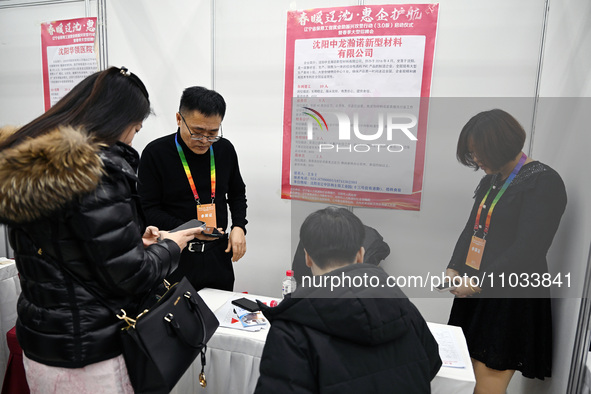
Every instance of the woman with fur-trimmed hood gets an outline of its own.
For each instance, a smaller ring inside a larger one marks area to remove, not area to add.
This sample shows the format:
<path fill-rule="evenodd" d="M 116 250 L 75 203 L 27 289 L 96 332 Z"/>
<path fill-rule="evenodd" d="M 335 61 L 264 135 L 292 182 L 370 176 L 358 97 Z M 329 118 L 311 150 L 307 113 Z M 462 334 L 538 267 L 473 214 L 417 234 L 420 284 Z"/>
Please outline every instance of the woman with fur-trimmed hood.
<path fill-rule="evenodd" d="M 125 68 L 112 67 L 86 78 L 44 114 L 18 130 L 7 128 L 0 131 L 0 222 L 7 224 L 10 242 L 14 251 L 22 289 L 18 304 L 17 336 L 24 353 L 24 364 L 31 391 L 48 393 L 91 392 L 132 393 L 119 339 L 120 322 L 95 294 L 117 306 L 132 306 L 177 266 L 181 250 L 196 236 L 201 237 L 199 228 L 172 233 L 162 232 L 152 226 L 146 227 L 137 197 L 135 172 L 139 155 L 129 144 L 150 112 L 149 98 L 143 82 Z"/>

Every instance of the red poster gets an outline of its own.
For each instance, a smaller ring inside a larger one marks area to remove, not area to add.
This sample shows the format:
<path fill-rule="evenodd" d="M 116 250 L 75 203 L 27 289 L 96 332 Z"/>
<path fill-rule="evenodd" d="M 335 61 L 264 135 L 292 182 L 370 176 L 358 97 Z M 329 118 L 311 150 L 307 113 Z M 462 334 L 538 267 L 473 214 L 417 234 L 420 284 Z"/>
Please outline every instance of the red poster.
<path fill-rule="evenodd" d="M 420 210 L 425 152 L 426 128 L 439 4 L 405 4 L 401 5 L 370 5 L 288 11 L 287 30 L 282 173 L 282 198 L 364 207 L 413 210 Z"/>
<path fill-rule="evenodd" d="M 84 78 L 98 70 L 98 57 L 96 43 L 96 17 L 65 20 L 41 23 L 44 101 L 46 111 Z"/>

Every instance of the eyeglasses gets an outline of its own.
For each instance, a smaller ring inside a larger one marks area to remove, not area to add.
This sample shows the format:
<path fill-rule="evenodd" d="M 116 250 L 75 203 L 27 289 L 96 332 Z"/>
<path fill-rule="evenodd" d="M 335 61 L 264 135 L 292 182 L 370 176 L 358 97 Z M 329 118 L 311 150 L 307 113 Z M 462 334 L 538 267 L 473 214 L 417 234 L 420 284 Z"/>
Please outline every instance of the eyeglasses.
<path fill-rule="evenodd" d="M 179 111 L 179 114 L 188 130 L 190 135 L 190 138 L 197 141 L 205 139 L 209 142 L 216 142 L 220 140 L 223 136 L 223 132 L 220 123 L 220 133 L 222 133 L 218 136 L 207 136 L 197 133 L 193 133 L 191 130 L 182 114 Z"/>

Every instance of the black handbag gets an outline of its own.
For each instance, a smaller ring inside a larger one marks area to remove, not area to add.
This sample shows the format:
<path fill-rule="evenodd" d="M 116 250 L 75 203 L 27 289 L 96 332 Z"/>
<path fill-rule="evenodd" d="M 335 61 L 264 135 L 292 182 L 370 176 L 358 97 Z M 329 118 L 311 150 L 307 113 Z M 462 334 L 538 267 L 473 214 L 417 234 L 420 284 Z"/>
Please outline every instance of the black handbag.
<path fill-rule="evenodd" d="M 206 344 L 220 324 L 216 317 L 184 276 L 181 281 L 171 286 L 152 307 L 141 312 L 135 319 L 130 318 L 123 309 L 117 316 L 128 324 L 122 329 L 121 336 L 124 357 L 132 385 L 136 393 L 169 393 L 200 353 L 202 366 L 199 381 L 202 387 L 207 386 L 204 373 Z"/>
<path fill-rule="evenodd" d="M 123 354 L 131 383 L 136 393 L 156 394 L 169 393 L 200 353 L 202 366 L 199 381 L 202 387 L 207 386 L 204 371 L 206 360 L 206 344 L 219 326 L 219 322 L 211 310 L 197 293 L 185 276 L 178 283 L 171 285 L 164 281 L 164 285 L 159 284 L 141 301 L 139 310 L 144 310 L 134 318 L 128 317 L 125 311 L 114 307 L 95 290 L 88 286 L 60 262 L 63 261 L 60 247 L 50 248 L 54 245 L 58 245 L 58 229 L 57 220 L 52 222 L 52 244 L 44 245 L 43 252 L 46 258 L 50 258 L 77 282 L 118 317 L 127 323 L 127 327 L 122 327 L 120 336 L 122 344 Z M 46 253 L 53 248 L 58 258 L 53 258 L 53 252 Z"/>

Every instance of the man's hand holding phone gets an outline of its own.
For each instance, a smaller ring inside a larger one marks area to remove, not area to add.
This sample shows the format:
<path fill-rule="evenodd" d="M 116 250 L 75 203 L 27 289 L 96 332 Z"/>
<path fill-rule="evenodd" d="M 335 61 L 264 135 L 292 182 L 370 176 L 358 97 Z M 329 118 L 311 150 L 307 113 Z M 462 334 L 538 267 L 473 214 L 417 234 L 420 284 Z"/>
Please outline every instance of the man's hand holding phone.
<path fill-rule="evenodd" d="M 205 236 L 216 238 L 219 238 L 223 236 L 224 234 L 224 232 L 213 227 L 204 227 L 202 233 Z"/>
<path fill-rule="evenodd" d="M 444 282 L 439 286 L 434 287 L 440 292 L 443 292 L 455 290 L 456 288 L 453 284 L 451 278 L 447 277 L 446 277 Z"/>
<path fill-rule="evenodd" d="M 206 227 L 205 223 L 196 219 L 193 219 L 169 231 L 160 231 L 161 238 L 166 239 L 170 239 L 177 243 L 182 251 L 187 245 L 187 244 L 196 238 L 203 241 L 212 241 L 224 235 L 223 231 L 212 227 Z"/>

